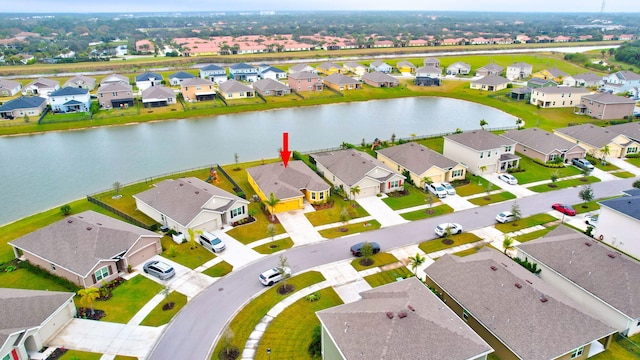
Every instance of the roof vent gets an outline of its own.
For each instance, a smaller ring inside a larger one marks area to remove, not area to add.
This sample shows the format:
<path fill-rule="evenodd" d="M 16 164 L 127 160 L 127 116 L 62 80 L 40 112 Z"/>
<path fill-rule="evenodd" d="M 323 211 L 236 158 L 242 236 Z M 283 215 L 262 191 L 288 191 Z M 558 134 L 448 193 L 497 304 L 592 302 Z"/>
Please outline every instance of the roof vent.
<path fill-rule="evenodd" d="M 519 289 L 523 287 L 522 286 L 520 283 L 515 283 L 515 287 Z"/>
<path fill-rule="evenodd" d="M 531 284 L 533 283 L 531 281 L 527 279 L 528 280 L 524 280 L 528 283 Z"/>
<path fill-rule="evenodd" d="M 583 243 L 587 246 L 589 246 L 589 247 L 593 245 L 589 242 L 588 242 Z"/>
<path fill-rule="evenodd" d="M 195 191 L 195 194 L 199 194 L 199 191 Z"/>
<path fill-rule="evenodd" d="M 409 305 L 407 306 L 409 310 L 414 311 L 415 311 L 415 308 L 411 305 Z"/>
<path fill-rule="evenodd" d="M 608 256 L 608 257 L 612 258 L 612 259 L 616 257 L 613 253 L 609 253 Z"/>
<path fill-rule="evenodd" d="M 185 184 L 181 183 L 180 182 L 179 186 L 183 186 Z"/>
<path fill-rule="evenodd" d="M 68 219 L 67 221 L 68 223 L 72 223 L 74 221 L 72 219 Z"/>
<path fill-rule="evenodd" d="M 389 319 L 393 319 L 394 315 L 393 312 L 389 311 L 388 312 L 387 310 L 386 315 Z"/>
<path fill-rule="evenodd" d="M 497 271 L 497 267 L 492 265 L 490 268 L 492 269 L 490 270 Z"/>
<path fill-rule="evenodd" d="M 95 223 L 99 226 L 102 226 L 102 223 Z"/>
<path fill-rule="evenodd" d="M 540 301 L 543 303 L 547 302 L 548 300 L 543 294 L 540 298 Z"/>
<path fill-rule="evenodd" d="M 87 227 L 86 230 L 90 231 L 92 228 L 91 227 Z"/>
<path fill-rule="evenodd" d="M 403 318 L 407 317 L 407 312 L 401 311 L 403 312 L 399 312 L 398 315 L 399 318 Z"/>

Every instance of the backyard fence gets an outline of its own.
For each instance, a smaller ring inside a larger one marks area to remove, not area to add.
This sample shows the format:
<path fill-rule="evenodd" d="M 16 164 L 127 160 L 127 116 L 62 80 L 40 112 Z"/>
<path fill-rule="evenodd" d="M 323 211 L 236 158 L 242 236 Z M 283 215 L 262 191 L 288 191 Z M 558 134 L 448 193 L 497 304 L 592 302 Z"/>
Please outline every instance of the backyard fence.
<path fill-rule="evenodd" d="M 92 203 L 97 205 L 119 216 L 126 220 L 128 222 L 139 227 L 152 231 L 157 231 L 159 225 L 155 224 L 149 225 L 142 222 L 119 210 L 114 208 L 107 204 L 87 194 L 87 200 Z"/>

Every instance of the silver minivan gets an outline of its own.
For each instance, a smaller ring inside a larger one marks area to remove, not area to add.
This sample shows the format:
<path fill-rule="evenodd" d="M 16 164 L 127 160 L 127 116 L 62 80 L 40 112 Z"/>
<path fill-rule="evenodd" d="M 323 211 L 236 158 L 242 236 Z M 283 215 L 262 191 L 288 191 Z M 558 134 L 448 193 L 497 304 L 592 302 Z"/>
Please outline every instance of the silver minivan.
<path fill-rule="evenodd" d="M 224 242 L 214 235 L 210 233 L 205 231 L 200 235 L 199 240 L 200 244 L 205 248 L 214 253 L 219 253 L 226 249 Z"/>

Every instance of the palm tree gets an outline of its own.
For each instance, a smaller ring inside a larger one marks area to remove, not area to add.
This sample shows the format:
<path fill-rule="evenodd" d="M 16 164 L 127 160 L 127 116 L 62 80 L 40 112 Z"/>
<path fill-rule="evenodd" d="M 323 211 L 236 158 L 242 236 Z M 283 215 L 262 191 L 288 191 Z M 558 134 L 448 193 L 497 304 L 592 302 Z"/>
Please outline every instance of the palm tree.
<path fill-rule="evenodd" d="M 360 194 L 360 187 L 356 185 L 350 188 L 350 192 L 352 196 L 352 206 L 353 204 L 354 199 L 355 201 L 356 196 Z"/>
<path fill-rule="evenodd" d="M 425 186 L 431 182 L 431 179 L 428 177 L 426 176 L 421 179 L 421 185 L 424 190 L 424 188 Z"/>
<path fill-rule="evenodd" d="M 91 311 L 91 315 L 94 315 L 95 313 L 93 306 L 93 301 L 100 297 L 100 293 L 98 288 L 94 287 L 91 287 L 87 288 L 81 289 L 77 292 L 80 297 L 80 302 L 89 306 Z"/>
<path fill-rule="evenodd" d="M 421 253 L 416 253 L 416 255 L 414 256 L 409 257 L 411 268 L 412 268 L 415 275 L 417 276 L 416 270 L 417 272 L 417 267 L 424 263 L 426 260 L 427 259 L 419 254 Z"/>
<path fill-rule="evenodd" d="M 280 199 L 276 198 L 273 192 L 271 192 L 269 196 L 269 199 L 266 200 L 266 202 L 269 206 L 269 210 L 271 213 L 272 221 L 275 221 L 275 207 L 280 201 Z"/>
<path fill-rule="evenodd" d="M 504 254 L 507 255 L 507 251 L 513 248 L 514 239 L 511 237 L 505 234 L 503 242 Z"/>
<path fill-rule="evenodd" d="M 480 125 L 482 129 L 483 130 L 484 130 L 484 126 L 488 125 L 488 123 L 485 119 L 481 119 L 480 121 Z"/>
<path fill-rule="evenodd" d="M 487 169 L 487 166 L 483 165 L 479 167 L 479 169 L 481 172 L 481 177 Z M 478 186 L 480 183 L 481 179 L 479 176 L 478 181 Z"/>
<path fill-rule="evenodd" d="M 609 148 L 608 144 L 605 144 L 600 150 L 600 152 L 602 156 L 601 161 L 602 165 L 606 165 L 606 157 L 610 155 L 611 151 L 610 146 Z"/>

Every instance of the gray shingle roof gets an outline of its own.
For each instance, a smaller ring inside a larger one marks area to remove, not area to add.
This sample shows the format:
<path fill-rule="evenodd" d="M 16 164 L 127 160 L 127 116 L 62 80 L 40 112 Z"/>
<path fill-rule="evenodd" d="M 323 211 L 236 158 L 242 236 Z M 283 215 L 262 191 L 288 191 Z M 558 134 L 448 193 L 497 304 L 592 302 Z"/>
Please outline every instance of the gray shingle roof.
<path fill-rule="evenodd" d="M 640 196 L 625 196 L 623 197 L 617 198 L 601 201 L 600 204 L 607 207 L 640 221 Z"/>
<path fill-rule="evenodd" d="M 529 80 L 528 79 L 528 84 L 533 84 L 542 86 L 553 82 L 554 86 L 557 86 L 557 83 L 556 83 L 552 80 L 547 79 L 547 80 L 540 78 L 533 78 Z"/>
<path fill-rule="evenodd" d="M 287 73 L 283 70 L 272 66 L 269 66 L 269 67 L 263 70 L 262 73 L 266 73 L 271 72 L 283 74 L 281 73 Z"/>
<path fill-rule="evenodd" d="M 547 69 L 547 71 L 553 76 L 557 78 L 560 77 L 564 77 L 568 75 L 567 73 L 563 71 L 556 68 Z"/>
<path fill-rule="evenodd" d="M 390 65 L 380 60 L 376 60 L 370 63 L 371 66 L 376 67 L 385 66 L 390 67 Z"/>
<path fill-rule="evenodd" d="M 307 67 L 309 67 L 311 66 L 305 63 L 301 63 L 295 65 L 290 68 L 291 71 L 296 72 L 304 71 Z"/>
<path fill-rule="evenodd" d="M 35 80 L 26 85 L 26 87 L 29 87 L 34 86 L 39 88 L 48 87 L 52 87 L 59 86 L 59 82 L 58 81 L 45 78 L 39 78 Z"/>
<path fill-rule="evenodd" d="M 398 79 L 394 77 L 384 73 L 376 71 L 373 72 L 362 74 L 361 80 L 367 80 L 375 82 L 394 83 L 398 83 L 399 81 Z"/>
<path fill-rule="evenodd" d="M 63 87 L 49 94 L 49 96 L 53 97 L 58 96 L 65 96 L 82 95 L 86 95 L 89 91 L 88 89 L 75 87 Z"/>
<path fill-rule="evenodd" d="M 478 151 L 482 151 L 496 149 L 506 145 L 515 145 L 515 142 L 504 138 L 487 131 L 481 130 L 473 131 L 447 135 L 444 137 Z"/>
<path fill-rule="evenodd" d="M 582 99 L 590 100 L 596 102 L 604 104 L 635 104 L 635 100 L 633 98 L 629 98 L 622 96 L 615 95 L 607 93 L 598 93 L 596 94 L 583 95 Z"/>
<path fill-rule="evenodd" d="M 618 78 L 625 80 L 640 80 L 640 75 L 630 71 L 620 71 L 615 73 Z"/>
<path fill-rule="evenodd" d="M 178 79 L 190 79 L 195 78 L 195 75 L 182 71 L 174 73 L 170 75 L 169 74 L 169 79 L 177 78 Z"/>
<path fill-rule="evenodd" d="M 100 260 L 109 259 L 131 248 L 141 236 L 154 237 L 160 237 L 158 234 L 92 211 L 86 211 L 77 215 L 73 215 L 14 240 L 10 242 L 11 245 L 37 255 L 45 260 L 58 265 L 84 277 Z"/>
<path fill-rule="evenodd" d="M 425 74 L 423 73 L 432 74 L 440 74 L 442 73 L 442 69 L 432 66 L 423 66 L 416 69 L 416 74 Z"/>
<path fill-rule="evenodd" d="M 447 69 L 456 69 L 458 68 L 463 69 L 461 68 L 467 69 L 471 69 L 471 66 L 468 64 L 464 62 L 457 61 L 448 66 Z"/>
<path fill-rule="evenodd" d="M 588 73 L 583 73 L 571 76 L 574 79 L 579 80 L 583 80 L 587 82 L 600 81 L 602 80 L 602 76 L 600 76 L 590 72 L 586 72 Z"/>
<path fill-rule="evenodd" d="M 226 73 L 226 70 L 223 68 L 217 65 L 213 64 L 210 64 L 201 68 L 201 71 L 217 71 L 221 72 Z"/>
<path fill-rule="evenodd" d="M 146 72 L 137 76 L 136 77 L 136 82 L 143 81 L 150 81 L 154 80 L 155 81 L 162 80 L 164 79 L 162 75 L 157 73 L 150 72 Z"/>
<path fill-rule="evenodd" d="M 116 82 L 123 82 L 127 84 L 129 84 L 129 78 L 122 75 L 116 74 L 110 74 L 101 80 L 100 83 L 101 85 Z"/>
<path fill-rule="evenodd" d="M 555 129 L 555 132 L 562 133 L 583 143 L 593 146 L 597 148 L 601 148 L 605 145 L 609 143 L 620 134 L 616 131 L 590 124 L 582 124 L 580 125 L 573 126 L 557 129 Z"/>
<path fill-rule="evenodd" d="M 94 78 L 83 75 L 77 75 L 72 78 L 68 80 L 64 83 L 64 86 L 76 86 L 79 84 L 89 84 L 93 87 L 96 83 L 96 79 Z"/>
<path fill-rule="evenodd" d="M 339 85 L 353 84 L 357 84 L 360 82 L 359 81 L 345 75 L 337 73 L 334 73 L 324 78 L 323 81 L 326 82 Z"/>
<path fill-rule="evenodd" d="M 0 106 L 0 112 L 4 112 L 11 111 L 18 109 L 27 109 L 40 107 L 44 103 L 46 102 L 46 99 L 41 97 L 35 96 L 21 96 L 21 97 L 11 100 Z"/>
<path fill-rule="evenodd" d="M 233 65 L 232 65 L 229 67 L 230 69 L 235 71 L 236 70 L 244 69 L 251 70 L 255 70 L 257 73 L 258 69 L 248 64 L 244 63 L 238 63 Z"/>
<path fill-rule="evenodd" d="M 508 68 L 528 69 L 532 69 L 532 65 L 527 63 L 521 62 L 517 62 L 508 66 Z"/>
<path fill-rule="evenodd" d="M 214 85 L 215 83 L 209 80 L 197 77 L 186 79 L 180 83 L 182 87 L 191 86 L 203 85 L 206 86 Z"/>
<path fill-rule="evenodd" d="M 229 209 L 240 204 L 248 204 L 248 201 L 194 177 L 190 177 L 173 180 L 165 180 L 156 184 L 152 189 L 136 194 L 135 198 L 139 199 L 153 208 L 184 226 L 186 226 L 204 211 L 219 213 L 223 213 Z"/>
<path fill-rule="evenodd" d="M 613 132 L 625 135 L 629 138 L 640 142 L 640 122 L 630 122 L 628 123 L 619 124 L 606 127 Z"/>
<path fill-rule="evenodd" d="M 273 192 L 275 197 L 282 200 L 299 197 L 303 196 L 302 190 L 306 189 L 312 191 L 327 191 L 331 188 L 326 182 L 305 164 L 301 161 L 290 161 L 286 169 L 281 162 L 248 168 L 247 171 L 255 181 L 258 186 L 266 196 Z"/>
<path fill-rule="evenodd" d="M 224 82 L 220 84 L 219 83 L 219 88 L 222 92 L 226 93 L 245 92 L 253 92 L 252 88 L 237 81 L 233 79 Z"/>
<path fill-rule="evenodd" d="M 509 80 L 501 76 L 495 75 L 489 75 L 484 77 L 473 82 L 473 83 L 477 84 L 492 85 L 494 86 L 506 84 L 510 82 Z"/>
<path fill-rule="evenodd" d="M 172 89 L 162 86 L 153 86 L 143 90 L 142 95 L 143 100 L 146 99 L 164 99 L 177 97 L 175 93 Z"/>
<path fill-rule="evenodd" d="M 328 70 L 332 68 L 337 68 L 339 69 L 343 67 L 333 62 L 323 62 L 317 66 L 317 68 L 325 70 Z"/>
<path fill-rule="evenodd" d="M 538 91 L 542 93 L 549 94 L 573 94 L 580 95 L 589 94 L 590 90 L 585 88 L 579 87 L 554 86 L 549 87 L 544 87 L 535 89 L 535 91 Z"/>
<path fill-rule="evenodd" d="M 316 313 L 319 318 L 346 359 L 423 359 L 427 353 L 429 359 L 470 359 L 492 351 L 491 347 L 468 327 L 465 323 L 448 308 L 416 278 L 407 279 L 378 287 L 361 293 L 362 299 L 355 302 L 320 311 Z M 390 310 L 394 315 L 391 320 L 385 314 Z M 406 317 L 401 318 L 397 315 L 402 312 L 406 313 Z"/>
<path fill-rule="evenodd" d="M 5 88 L 9 89 L 13 89 L 21 85 L 20 84 L 19 82 L 7 79 L 0 79 L 0 89 Z"/>
<path fill-rule="evenodd" d="M 304 79 L 318 79 L 321 77 L 317 74 L 312 72 L 306 71 L 300 71 L 290 74 L 288 78 L 293 79 L 299 80 Z"/>
<path fill-rule="evenodd" d="M 127 85 L 121 83 L 115 82 L 111 83 L 107 83 L 99 87 L 98 91 L 97 89 L 97 94 L 104 93 L 116 92 L 125 91 L 132 92 L 132 86 L 127 84 Z"/>
<path fill-rule="evenodd" d="M 460 163 L 446 157 L 439 153 L 419 144 L 412 142 L 386 148 L 376 152 L 387 157 L 400 165 L 404 168 L 418 175 L 422 174 L 434 166 L 447 171 Z"/>
<path fill-rule="evenodd" d="M 311 154 L 313 158 L 346 184 L 351 186 L 357 183 L 366 177 L 383 181 L 396 173 L 388 168 L 378 160 L 367 154 L 353 149 L 343 150 Z M 404 178 L 404 176 L 397 174 L 399 176 Z"/>
<path fill-rule="evenodd" d="M 501 72 L 505 69 L 501 66 L 494 63 L 492 63 L 487 65 L 486 65 L 478 69 L 477 71 L 484 70 L 497 72 Z"/>
<path fill-rule="evenodd" d="M 553 359 L 596 340 L 616 332 L 613 328 L 590 316 L 580 310 L 580 306 L 533 274 L 498 251 L 486 249 L 462 258 L 451 255 L 445 255 L 425 269 L 425 273 L 472 316 L 522 359 Z M 540 301 L 544 297 L 546 302 Z"/>
<path fill-rule="evenodd" d="M 539 128 L 526 128 L 528 129 L 514 130 L 510 130 L 500 135 L 512 141 L 519 143 L 528 148 L 530 148 L 543 154 L 549 154 L 556 150 L 561 151 L 565 151 L 574 147 L 576 144 Z"/>
<path fill-rule="evenodd" d="M 416 66 L 412 63 L 407 61 L 398 61 L 396 65 L 397 68 L 403 67 L 407 67 L 414 68 L 415 70 Z"/>
<path fill-rule="evenodd" d="M 564 226 L 560 226 L 542 238 L 516 246 L 521 250 L 543 263 L 574 283 L 599 298 L 628 316 L 635 319 L 640 318 L 640 304 L 637 299 L 640 294 L 640 263 L 630 257 L 616 253 L 609 247 L 583 234 Z M 623 210 L 633 207 L 635 216 L 640 216 L 640 197 L 624 197 L 616 199 L 602 201 L 606 206 Z M 628 200 L 634 204 L 628 206 Z M 614 259 L 608 256 L 614 253 Z M 587 241 L 591 246 L 584 245 Z"/>
<path fill-rule="evenodd" d="M 254 89 L 262 91 L 269 91 L 290 90 L 289 86 L 286 85 L 278 81 L 273 79 L 268 78 L 266 79 L 262 79 L 255 82 L 252 85 Z"/>
<path fill-rule="evenodd" d="M 365 66 L 359 63 L 352 61 L 348 61 L 343 64 L 343 67 L 358 68 L 366 68 Z"/>

